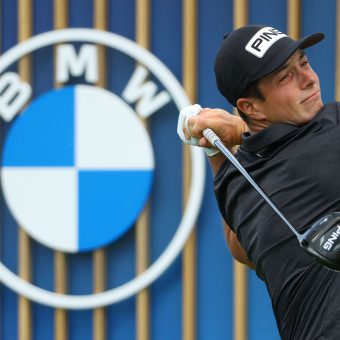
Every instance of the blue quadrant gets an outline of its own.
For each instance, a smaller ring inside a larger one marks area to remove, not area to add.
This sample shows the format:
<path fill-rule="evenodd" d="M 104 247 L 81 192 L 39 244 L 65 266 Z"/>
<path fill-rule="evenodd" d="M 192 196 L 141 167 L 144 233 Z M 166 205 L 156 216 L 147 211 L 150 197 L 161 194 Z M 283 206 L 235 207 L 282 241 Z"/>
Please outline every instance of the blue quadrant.
<path fill-rule="evenodd" d="M 142 171 L 79 171 L 79 251 L 85 251 L 100 246 L 104 245 L 115 240 L 132 227 L 133 224 L 141 212 L 148 198 L 151 186 L 153 175 L 153 171 L 148 170 Z"/>
<path fill-rule="evenodd" d="M 74 166 L 74 117 L 75 103 L 74 96 L 75 92 L 74 87 L 64 87 L 66 88 L 51 91 L 35 99 L 16 119 L 6 137 L 3 154 L 2 165 L 5 166 Z"/>

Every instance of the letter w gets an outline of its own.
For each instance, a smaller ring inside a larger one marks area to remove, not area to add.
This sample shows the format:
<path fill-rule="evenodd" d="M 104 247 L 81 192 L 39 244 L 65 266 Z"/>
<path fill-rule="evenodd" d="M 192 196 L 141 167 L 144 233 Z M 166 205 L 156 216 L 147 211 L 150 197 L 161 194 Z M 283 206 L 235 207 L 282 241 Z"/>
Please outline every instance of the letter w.
<path fill-rule="evenodd" d="M 151 81 L 144 82 L 148 75 L 148 71 L 143 67 L 139 65 L 132 76 L 122 94 L 122 97 L 129 103 L 138 102 L 136 106 L 136 111 L 141 117 L 146 118 L 148 117 L 170 101 L 170 96 L 165 90 L 155 95 L 157 91 L 157 85 Z"/>

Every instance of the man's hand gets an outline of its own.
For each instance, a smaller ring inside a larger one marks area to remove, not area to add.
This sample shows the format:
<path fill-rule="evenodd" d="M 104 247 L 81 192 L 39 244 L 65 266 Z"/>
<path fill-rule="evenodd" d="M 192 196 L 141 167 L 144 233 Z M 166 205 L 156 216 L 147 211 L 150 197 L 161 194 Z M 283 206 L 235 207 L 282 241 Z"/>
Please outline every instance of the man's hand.
<path fill-rule="evenodd" d="M 249 130 L 247 124 L 239 117 L 221 109 L 215 109 L 205 108 L 200 111 L 198 115 L 190 117 L 187 122 L 186 126 L 183 127 L 183 132 L 186 138 L 190 140 L 190 136 L 197 138 L 201 147 L 211 147 L 210 142 L 204 137 L 202 133 L 205 128 L 211 128 L 230 151 L 234 146 L 242 144 L 241 136 L 243 133 Z M 185 128 L 187 127 L 189 131 Z"/>
<path fill-rule="evenodd" d="M 198 103 L 187 107 L 181 110 L 178 121 L 177 132 L 182 141 L 187 144 L 204 147 L 205 152 L 209 157 L 210 164 L 214 175 L 218 170 L 225 158 L 216 148 L 213 148 L 209 141 L 203 136 L 204 129 L 211 128 L 217 135 L 228 149 L 233 152 L 233 148 L 242 143 L 241 136 L 243 133 L 249 130 L 247 125 L 241 118 L 221 109 L 214 109 L 206 108 L 202 109 Z"/>

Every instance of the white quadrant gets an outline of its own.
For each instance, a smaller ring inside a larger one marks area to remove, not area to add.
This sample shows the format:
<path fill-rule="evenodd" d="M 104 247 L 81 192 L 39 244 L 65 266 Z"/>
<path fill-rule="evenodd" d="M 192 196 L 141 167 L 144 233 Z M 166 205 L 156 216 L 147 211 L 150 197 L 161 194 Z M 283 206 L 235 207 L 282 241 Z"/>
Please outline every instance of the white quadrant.
<path fill-rule="evenodd" d="M 76 252 L 78 247 L 78 175 L 74 168 L 42 167 L 44 168 L 30 167 L 4 167 L 1 171 L 1 178 L 3 189 L 7 204 L 21 227 L 26 230 L 29 234 L 39 242 L 47 246 L 61 251 Z"/>
<path fill-rule="evenodd" d="M 83 85 L 77 85 L 75 89 L 76 153 L 76 164 L 79 168 L 86 169 L 153 169 L 154 163 L 152 146 L 147 131 L 136 114 L 122 99 L 110 92 L 104 89 Z"/>

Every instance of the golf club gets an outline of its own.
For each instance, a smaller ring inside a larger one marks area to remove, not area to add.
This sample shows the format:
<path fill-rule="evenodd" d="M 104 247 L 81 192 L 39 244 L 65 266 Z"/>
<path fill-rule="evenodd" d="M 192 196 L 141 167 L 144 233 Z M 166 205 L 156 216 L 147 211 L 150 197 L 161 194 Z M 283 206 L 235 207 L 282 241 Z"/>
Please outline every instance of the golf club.
<path fill-rule="evenodd" d="M 307 231 L 301 234 L 295 229 L 270 199 L 256 183 L 233 155 L 224 145 L 216 134 L 211 129 L 207 128 L 203 132 L 204 137 L 213 145 L 222 152 L 265 200 L 272 208 L 282 220 L 287 225 L 297 238 L 301 247 L 318 262 L 326 267 L 336 271 L 340 271 L 340 212 L 333 212 L 319 219 L 310 226 Z"/>

